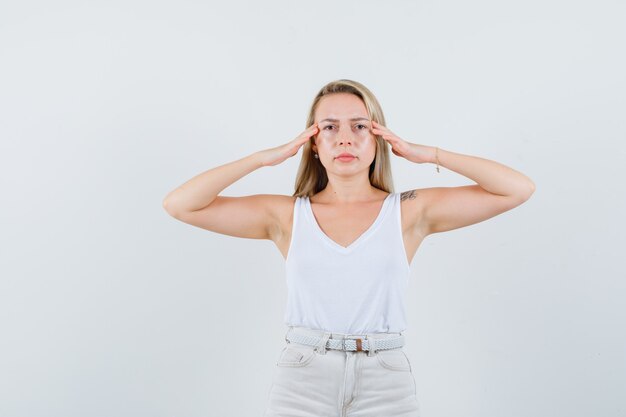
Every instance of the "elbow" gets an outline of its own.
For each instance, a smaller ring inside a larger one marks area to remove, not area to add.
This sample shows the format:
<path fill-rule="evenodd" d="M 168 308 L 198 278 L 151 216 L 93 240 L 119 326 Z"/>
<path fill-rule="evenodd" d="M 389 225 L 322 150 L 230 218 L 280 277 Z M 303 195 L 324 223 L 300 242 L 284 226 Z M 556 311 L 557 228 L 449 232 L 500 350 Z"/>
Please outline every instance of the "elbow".
<path fill-rule="evenodd" d="M 162 203 L 162 207 L 167 211 L 170 204 L 169 199 L 170 194 L 169 194 L 163 199 Z"/>
<path fill-rule="evenodd" d="M 507 197 L 511 202 L 513 207 L 519 206 L 525 202 L 530 199 L 535 190 L 535 184 L 530 179 L 523 184 L 518 185 L 515 190 L 516 191 L 511 192 Z"/>
<path fill-rule="evenodd" d="M 163 200 L 162 205 L 163 209 L 171 216 L 173 217 L 177 217 L 176 212 L 172 204 L 168 200 L 167 198 Z"/>
<path fill-rule="evenodd" d="M 527 183 L 523 189 L 519 194 L 520 203 L 522 203 L 528 200 L 532 196 L 535 191 L 536 187 L 534 182 L 532 180 L 528 179 Z"/>
<path fill-rule="evenodd" d="M 527 199 L 530 198 L 535 191 L 536 190 L 536 186 L 534 182 L 530 179 L 528 179 L 527 190 Z"/>
<path fill-rule="evenodd" d="M 167 194 L 164 198 L 162 202 L 162 206 L 168 213 L 174 217 L 176 217 L 176 213 L 180 212 L 180 199 L 177 192 L 181 187 L 180 187 Z"/>

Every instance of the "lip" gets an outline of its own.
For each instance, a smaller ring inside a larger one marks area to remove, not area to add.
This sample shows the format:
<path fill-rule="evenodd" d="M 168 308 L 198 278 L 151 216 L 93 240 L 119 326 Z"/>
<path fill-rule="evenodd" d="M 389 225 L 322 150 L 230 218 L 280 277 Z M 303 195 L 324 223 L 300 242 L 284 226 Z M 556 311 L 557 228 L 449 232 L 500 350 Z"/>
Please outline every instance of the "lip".
<path fill-rule="evenodd" d="M 335 157 L 338 159 L 341 158 L 355 158 L 355 156 L 349 153 L 342 153 Z"/>

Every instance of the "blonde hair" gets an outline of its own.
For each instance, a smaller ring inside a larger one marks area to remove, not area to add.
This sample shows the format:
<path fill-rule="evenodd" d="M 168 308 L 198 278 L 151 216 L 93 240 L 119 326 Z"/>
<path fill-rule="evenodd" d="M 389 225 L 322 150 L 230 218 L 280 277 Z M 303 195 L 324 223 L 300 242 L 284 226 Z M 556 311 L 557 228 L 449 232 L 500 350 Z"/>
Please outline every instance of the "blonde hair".
<path fill-rule="evenodd" d="M 335 93 L 347 93 L 354 94 L 362 100 L 371 119 L 381 124 L 386 125 L 382 109 L 378 101 L 371 91 L 361 83 L 347 79 L 341 79 L 330 82 L 321 88 L 313 100 L 306 123 L 306 129 L 314 123 L 315 111 L 322 97 Z M 328 182 L 326 171 L 320 160 L 315 158 L 311 145 L 313 138 L 304 144 L 302 156 L 296 177 L 294 197 L 311 196 L 324 189 Z M 376 142 L 376 151 L 375 158 L 369 169 L 369 178 L 371 186 L 390 193 L 394 192 L 388 146 L 385 140 L 379 135 L 374 135 Z"/>

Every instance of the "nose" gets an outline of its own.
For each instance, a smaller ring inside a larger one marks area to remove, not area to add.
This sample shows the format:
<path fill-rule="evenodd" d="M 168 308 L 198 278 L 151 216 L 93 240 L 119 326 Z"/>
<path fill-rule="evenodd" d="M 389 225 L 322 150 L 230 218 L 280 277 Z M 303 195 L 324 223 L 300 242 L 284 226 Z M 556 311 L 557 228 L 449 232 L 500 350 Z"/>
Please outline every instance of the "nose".
<path fill-rule="evenodd" d="M 341 145 L 348 143 L 352 144 L 351 134 L 352 134 L 349 127 L 346 128 L 345 125 L 344 127 L 339 129 L 338 140 Z"/>

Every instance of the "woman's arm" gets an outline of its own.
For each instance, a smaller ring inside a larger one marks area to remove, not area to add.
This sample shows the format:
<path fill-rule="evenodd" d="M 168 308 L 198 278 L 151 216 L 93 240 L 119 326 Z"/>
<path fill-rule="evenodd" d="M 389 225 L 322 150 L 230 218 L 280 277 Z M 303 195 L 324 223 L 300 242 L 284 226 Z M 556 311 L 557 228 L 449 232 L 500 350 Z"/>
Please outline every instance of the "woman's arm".
<path fill-rule="evenodd" d="M 466 155 L 449 151 L 434 147 L 430 147 L 431 163 L 437 163 L 437 157 L 438 155 L 439 165 L 458 173 L 474 181 L 485 190 L 493 194 L 504 196 L 522 202 L 527 200 L 533 193 L 535 189 L 535 184 L 530 178 L 518 171 L 495 161 L 475 156 Z"/>
<path fill-rule="evenodd" d="M 260 239 L 272 239 L 281 234 L 280 223 L 281 203 L 293 200 L 289 196 L 258 194 L 240 197 L 229 197 L 217 195 L 225 188 L 249 173 L 261 167 L 277 165 L 296 154 L 298 150 L 317 130 L 317 125 L 313 124 L 294 139 L 282 145 L 256 152 L 238 160 L 208 170 L 192 178 L 168 194 L 163 201 L 163 206 L 170 215 L 186 223 L 217 233 L 238 237 Z"/>
<path fill-rule="evenodd" d="M 405 141 L 380 124 L 373 122 L 372 132 L 383 137 L 392 147 L 393 153 L 415 163 L 437 163 L 441 166 L 458 173 L 476 182 L 478 184 L 456 187 L 437 187 L 418 189 L 403 193 L 403 198 L 410 222 L 408 227 L 416 230 L 416 234 L 421 236 L 451 230 L 480 222 L 512 209 L 529 199 L 535 190 L 535 183 L 524 174 L 500 163 L 480 157 L 467 155 L 444 150 L 435 147 L 416 144 Z"/>
<path fill-rule="evenodd" d="M 432 163 L 437 163 L 436 153 L 439 157 L 439 164 L 472 180 L 476 181 L 477 185 L 469 185 L 458 187 L 438 187 L 428 188 L 418 191 L 422 198 L 422 218 L 418 221 L 424 234 L 439 233 L 471 225 L 489 219 L 516 207 L 528 200 L 535 190 L 535 183 L 524 174 L 498 162 L 475 156 L 465 155 L 431 147 Z"/>
<path fill-rule="evenodd" d="M 169 193 L 165 198 L 163 202 L 163 206 L 167 212 L 174 216 L 176 213 L 189 212 L 199 210 L 211 204 L 222 190 L 246 175 L 263 166 L 259 157 L 258 151 L 252 154 L 240 159 L 208 170 L 192 178 Z"/>
<path fill-rule="evenodd" d="M 535 185 L 532 180 L 522 173 L 495 161 L 475 156 L 465 155 L 431 147 L 433 155 L 438 154 L 440 165 L 476 181 L 477 185 L 472 185 L 456 187 L 436 187 L 419 190 L 422 198 L 423 211 L 421 220 L 417 220 L 426 234 L 443 232 L 474 224 L 491 218 L 516 207 L 528 200 L 535 190 Z M 437 163 L 436 158 L 432 162 Z"/>

